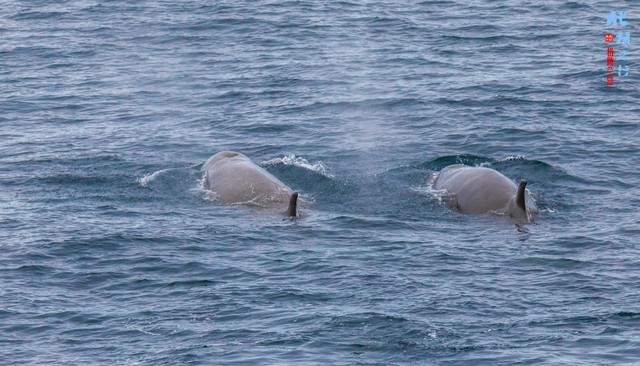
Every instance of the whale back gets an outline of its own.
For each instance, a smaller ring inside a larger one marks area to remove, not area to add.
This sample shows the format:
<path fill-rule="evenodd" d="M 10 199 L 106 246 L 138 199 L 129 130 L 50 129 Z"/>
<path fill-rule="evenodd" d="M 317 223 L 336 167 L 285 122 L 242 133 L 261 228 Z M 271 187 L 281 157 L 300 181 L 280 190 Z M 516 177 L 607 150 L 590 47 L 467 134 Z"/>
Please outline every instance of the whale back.
<path fill-rule="evenodd" d="M 225 203 L 245 203 L 266 206 L 282 203 L 288 203 L 293 191 L 277 178 L 261 167 L 255 164 L 243 154 L 231 152 L 220 152 L 209 159 L 204 167 L 205 171 L 204 181 L 206 187 L 214 192 L 219 200 Z"/>
<path fill-rule="evenodd" d="M 490 212 L 505 213 L 517 218 L 526 217 L 526 207 L 524 201 L 525 191 L 522 185 L 521 195 L 518 195 L 519 187 L 507 177 L 493 169 L 482 167 L 472 167 L 461 165 L 453 165 L 442 170 L 434 183 L 434 189 L 445 190 L 451 196 L 450 203 L 461 212 L 477 214 Z"/>

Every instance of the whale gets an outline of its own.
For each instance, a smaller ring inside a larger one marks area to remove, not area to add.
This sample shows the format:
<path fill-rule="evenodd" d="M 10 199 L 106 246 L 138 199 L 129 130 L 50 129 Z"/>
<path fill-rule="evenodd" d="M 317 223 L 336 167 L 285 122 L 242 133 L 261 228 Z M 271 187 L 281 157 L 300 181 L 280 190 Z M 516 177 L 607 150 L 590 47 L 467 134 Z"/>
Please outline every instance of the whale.
<path fill-rule="evenodd" d="M 523 179 L 517 184 L 501 173 L 493 169 L 485 167 L 473 167 L 460 164 L 445 167 L 439 172 L 433 182 L 433 189 L 445 191 L 444 199 L 450 207 L 466 214 L 475 214 L 494 213 L 507 216 L 518 222 L 531 222 L 533 214 L 536 210 L 535 205 L 526 188 L 527 182 Z"/>
<path fill-rule="evenodd" d="M 221 151 L 210 157 L 203 166 L 203 187 L 213 192 L 216 199 L 226 204 L 244 204 L 272 208 L 282 208 L 288 217 L 298 217 L 298 194 L 280 180 L 264 169 L 256 164 L 244 154 L 233 151 Z"/>

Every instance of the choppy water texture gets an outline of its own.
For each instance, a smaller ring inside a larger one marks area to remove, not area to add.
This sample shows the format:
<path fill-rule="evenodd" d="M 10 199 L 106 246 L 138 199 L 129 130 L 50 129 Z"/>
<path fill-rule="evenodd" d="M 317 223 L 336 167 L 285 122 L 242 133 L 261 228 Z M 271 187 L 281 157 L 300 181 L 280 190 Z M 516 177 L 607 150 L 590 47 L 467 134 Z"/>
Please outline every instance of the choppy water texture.
<path fill-rule="evenodd" d="M 573 365 L 632 364 L 640 358 L 640 214 L 639 92 L 633 39 L 630 54 L 631 75 L 605 88 L 605 14 L 619 2 L 579 3 L 456 1 L 419 2 L 193 1 L 10 1 L 0 7 L 0 363 L 140 365 L 213 364 L 375 364 L 492 365 L 525 364 Z M 526 178 L 541 211 L 536 223 L 521 230 L 499 217 L 465 216 L 447 209 L 428 188 L 427 177 L 445 166 L 459 162 L 495 168 L 513 179 Z M 219 205 L 200 189 L 200 166 L 210 155 L 225 148 L 242 151 L 314 203 L 304 219 L 292 222 L 254 208 Z M 629 2 L 626 9 L 635 17 L 640 10 Z M 636 33 L 639 18 L 629 19 Z"/>

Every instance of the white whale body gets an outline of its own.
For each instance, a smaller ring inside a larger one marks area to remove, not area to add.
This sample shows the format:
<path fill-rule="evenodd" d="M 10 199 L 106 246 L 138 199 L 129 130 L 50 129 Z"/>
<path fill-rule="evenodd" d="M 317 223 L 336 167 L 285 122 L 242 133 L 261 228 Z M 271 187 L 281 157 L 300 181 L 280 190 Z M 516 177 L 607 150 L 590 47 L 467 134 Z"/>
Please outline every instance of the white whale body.
<path fill-rule="evenodd" d="M 214 192 L 217 199 L 224 203 L 230 204 L 234 203 L 251 204 L 266 207 L 287 209 L 287 216 L 296 216 L 298 194 L 266 170 L 254 163 L 246 155 L 232 151 L 222 151 L 209 158 L 203 167 L 203 179 L 204 187 Z"/>
<path fill-rule="evenodd" d="M 536 209 L 532 198 L 528 197 L 526 189 L 526 181 L 522 181 L 517 185 L 507 177 L 495 170 L 484 167 L 473 167 L 457 164 L 445 168 L 439 172 L 433 184 L 433 188 L 446 191 L 446 201 L 452 207 L 463 213 L 475 214 L 490 213 L 504 214 L 518 221 L 530 222 Z"/>

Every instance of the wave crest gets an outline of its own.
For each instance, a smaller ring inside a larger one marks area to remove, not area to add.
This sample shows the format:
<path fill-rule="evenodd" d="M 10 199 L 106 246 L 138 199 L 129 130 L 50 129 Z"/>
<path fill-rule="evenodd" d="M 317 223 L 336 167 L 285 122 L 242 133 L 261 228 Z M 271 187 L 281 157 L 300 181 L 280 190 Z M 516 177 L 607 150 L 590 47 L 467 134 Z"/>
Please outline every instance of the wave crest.
<path fill-rule="evenodd" d="M 262 162 L 262 165 L 290 165 L 303 168 L 320 174 L 324 176 L 329 178 L 333 178 L 333 175 L 330 174 L 327 167 L 320 161 L 311 163 L 303 157 L 297 156 L 294 154 L 288 154 L 282 157 L 272 159 Z"/>
<path fill-rule="evenodd" d="M 149 188 L 149 185 L 159 176 L 164 173 L 168 171 L 170 169 L 163 169 L 152 173 L 147 174 L 142 177 L 136 179 L 137 183 L 142 187 L 147 188 Z"/>

